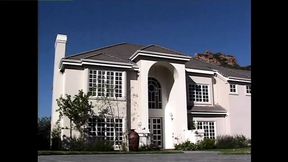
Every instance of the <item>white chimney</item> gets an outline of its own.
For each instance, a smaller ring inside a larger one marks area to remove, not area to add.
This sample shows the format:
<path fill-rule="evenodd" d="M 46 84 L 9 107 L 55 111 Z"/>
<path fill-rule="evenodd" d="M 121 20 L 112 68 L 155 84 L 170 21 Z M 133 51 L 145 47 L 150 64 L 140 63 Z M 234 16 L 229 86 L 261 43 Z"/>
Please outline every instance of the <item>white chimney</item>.
<path fill-rule="evenodd" d="M 66 35 L 58 34 L 57 35 L 55 43 L 55 56 L 54 65 L 55 69 L 56 67 L 58 68 L 60 67 L 60 63 L 61 59 L 65 57 L 66 49 L 67 36 Z"/>
<path fill-rule="evenodd" d="M 51 121 L 51 132 L 52 132 L 58 119 L 59 119 L 59 112 L 57 112 L 55 111 L 59 108 L 58 107 L 56 100 L 57 99 L 62 95 L 64 94 L 63 79 L 63 74 L 60 70 L 60 63 L 61 59 L 65 57 L 66 49 L 67 36 L 66 35 L 58 34 L 57 35 L 55 43 L 54 69 L 53 82 L 52 102 Z"/>

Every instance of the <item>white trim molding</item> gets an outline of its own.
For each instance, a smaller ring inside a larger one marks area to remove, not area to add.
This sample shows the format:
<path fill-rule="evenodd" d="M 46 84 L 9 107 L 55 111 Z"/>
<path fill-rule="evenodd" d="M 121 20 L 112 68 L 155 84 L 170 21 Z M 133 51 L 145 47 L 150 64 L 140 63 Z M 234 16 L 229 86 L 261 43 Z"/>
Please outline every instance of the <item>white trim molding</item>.
<path fill-rule="evenodd" d="M 148 51 L 144 50 L 138 50 L 129 58 L 132 62 L 135 59 L 139 56 L 147 56 L 152 57 L 163 58 L 168 59 L 179 60 L 184 61 L 188 61 L 192 58 L 190 56 L 180 55 L 172 54 L 157 52 Z"/>
<path fill-rule="evenodd" d="M 228 83 L 228 81 L 234 81 L 238 82 L 251 83 L 251 79 L 238 77 L 226 77 L 220 73 L 219 74 L 218 70 L 214 70 L 213 68 L 213 70 L 217 75 L 218 77 L 219 75 L 219 78 L 227 82 L 225 83 Z"/>
<path fill-rule="evenodd" d="M 95 60 L 87 59 L 76 60 L 66 59 L 62 59 L 60 63 L 60 69 L 62 70 L 64 68 L 63 65 L 73 65 L 77 66 L 88 65 L 94 65 L 99 66 L 112 67 L 125 68 L 130 69 L 134 67 L 135 65 L 131 63 L 112 62 L 112 61 Z"/>
<path fill-rule="evenodd" d="M 229 81 L 233 81 L 242 82 L 251 83 L 251 79 L 244 78 L 234 77 L 228 77 L 227 81 L 228 80 Z"/>
<path fill-rule="evenodd" d="M 213 75 L 215 72 L 206 70 L 194 69 L 186 68 L 185 70 L 188 72 L 196 73 L 205 74 Z"/>

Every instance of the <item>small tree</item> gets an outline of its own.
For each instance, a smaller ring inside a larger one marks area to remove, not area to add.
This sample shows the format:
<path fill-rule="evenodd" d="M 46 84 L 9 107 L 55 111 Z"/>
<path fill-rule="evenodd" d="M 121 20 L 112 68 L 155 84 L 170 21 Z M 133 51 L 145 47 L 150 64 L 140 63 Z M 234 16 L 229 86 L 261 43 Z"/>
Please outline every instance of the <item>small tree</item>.
<path fill-rule="evenodd" d="M 80 138 L 84 138 L 84 130 L 83 126 L 87 124 L 88 120 L 93 114 L 93 110 L 92 102 L 89 103 L 89 94 L 84 94 L 83 90 L 79 90 L 79 94 L 75 95 L 73 99 L 71 99 L 71 95 L 66 94 L 66 98 L 60 97 L 60 98 L 56 100 L 59 108 L 55 111 L 59 111 L 59 121 L 63 116 L 67 116 L 69 118 L 70 122 L 70 139 L 72 136 L 72 124 L 74 124 L 76 129 L 80 132 Z"/>

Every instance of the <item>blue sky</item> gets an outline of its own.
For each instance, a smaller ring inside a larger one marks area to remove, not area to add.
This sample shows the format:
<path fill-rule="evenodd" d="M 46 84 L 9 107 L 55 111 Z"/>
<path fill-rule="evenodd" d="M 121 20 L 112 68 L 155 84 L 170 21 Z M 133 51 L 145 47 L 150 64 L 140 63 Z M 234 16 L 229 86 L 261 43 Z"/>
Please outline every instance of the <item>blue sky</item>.
<path fill-rule="evenodd" d="M 196 53 L 200 53 L 208 50 L 212 52 L 220 52 L 235 56 L 241 66 L 251 65 L 251 4 L 250 0 L 154 0 L 61 0 L 55 1 L 43 0 L 39 3 L 38 18 L 39 32 L 39 87 L 38 114 L 42 117 L 51 115 L 54 51 L 54 44 L 57 33 L 66 34 L 68 38 L 67 45 L 67 55 L 71 55 L 77 53 L 90 50 L 104 46 L 124 42 L 143 45 L 156 44 L 182 52 L 192 56 Z"/>

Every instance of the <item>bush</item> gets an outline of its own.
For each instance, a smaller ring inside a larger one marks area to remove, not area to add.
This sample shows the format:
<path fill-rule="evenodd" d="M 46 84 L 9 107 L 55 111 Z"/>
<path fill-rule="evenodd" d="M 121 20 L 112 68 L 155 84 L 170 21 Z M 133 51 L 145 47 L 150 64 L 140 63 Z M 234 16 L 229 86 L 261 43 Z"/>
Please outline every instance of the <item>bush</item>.
<path fill-rule="evenodd" d="M 196 143 L 196 144 L 189 142 L 191 141 L 186 141 L 182 143 L 178 144 L 175 145 L 175 149 L 178 150 L 188 151 L 201 150 L 213 149 L 217 148 L 221 149 L 232 148 L 239 148 L 248 147 L 251 142 L 252 141 L 246 138 L 246 137 L 242 135 L 230 136 L 226 135 L 228 136 L 218 136 L 216 140 L 207 138 L 203 140 Z"/>
<path fill-rule="evenodd" d="M 207 138 L 197 143 L 198 149 L 201 150 L 213 149 L 217 147 L 215 145 L 215 141 L 216 140 Z"/>
<path fill-rule="evenodd" d="M 72 151 L 81 151 L 85 150 L 85 140 L 80 138 L 77 138 L 73 137 L 66 141 L 63 141 L 62 147 L 64 144 L 64 142 L 66 147 L 68 147 L 65 149 L 68 149 Z"/>
<path fill-rule="evenodd" d="M 235 143 L 236 148 L 239 148 L 248 147 L 248 139 L 243 135 L 237 135 L 234 137 Z"/>
<path fill-rule="evenodd" d="M 223 136 L 218 136 L 216 142 L 216 148 L 224 149 L 229 148 L 234 148 L 234 140 L 233 136 L 230 136 L 227 135 Z"/>
<path fill-rule="evenodd" d="M 218 136 L 216 142 L 216 148 L 226 149 L 231 148 L 239 148 L 248 147 L 249 145 L 249 141 L 246 137 L 242 135 L 231 136 L 225 135 L 227 136 Z"/>
<path fill-rule="evenodd" d="M 108 141 L 100 139 L 94 138 L 86 139 L 86 140 L 83 138 L 78 138 L 72 137 L 74 138 L 68 138 L 62 141 L 62 145 L 65 150 L 76 151 L 113 151 L 113 142 Z"/>
<path fill-rule="evenodd" d="M 142 151 L 155 151 L 160 150 L 160 147 L 159 146 L 154 144 L 149 144 L 151 145 L 143 145 L 137 150 Z"/>
<path fill-rule="evenodd" d="M 58 127 L 54 128 L 52 132 L 52 142 L 51 149 L 54 150 L 60 150 L 62 149 L 61 142 L 62 144 L 60 135 L 61 133 L 61 129 L 58 125 Z"/>
<path fill-rule="evenodd" d="M 94 138 L 94 139 L 87 140 L 89 141 L 86 144 L 87 146 L 85 150 L 90 151 L 111 151 L 115 150 L 113 148 L 113 142 L 105 140 L 99 139 Z"/>
<path fill-rule="evenodd" d="M 184 143 L 176 144 L 175 147 L 176 150 L 190 151 L 195 150 L 199 150 L 199 148 L 197 144 L 192 143 L 189 141 L 185 141 Z"/>
<path fill-rule="evenodd" d="M 50 118 L 46 117 L 41 117 L 43 118 L 38 119 L 38 127 L 37 140 L 38 150 L 48 150 L 50 147 L 50 128 L 51 130 Z"/>

